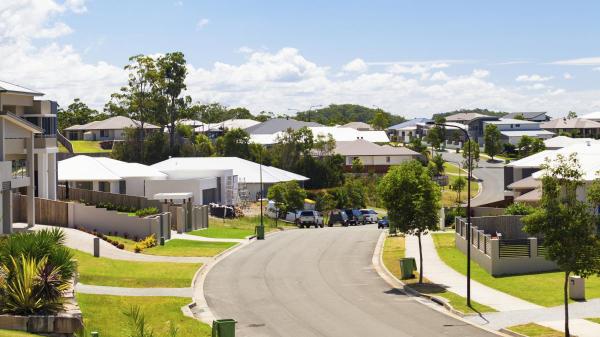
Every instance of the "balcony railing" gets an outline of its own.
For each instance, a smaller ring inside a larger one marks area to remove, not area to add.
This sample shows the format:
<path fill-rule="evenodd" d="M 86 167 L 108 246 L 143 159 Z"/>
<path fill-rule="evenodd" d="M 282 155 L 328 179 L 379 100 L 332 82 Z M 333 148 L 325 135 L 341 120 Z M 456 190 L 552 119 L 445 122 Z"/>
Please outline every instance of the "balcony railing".
<path fill-rule="evenodd" d="M 30 176 L 28 175 L 27 164 L 27 160 L 23 159 L 18 159 L 20 160 L 13 160 L 12 163 L 12 177 L 13 179 L 18 178 L 24 178 Z"/>

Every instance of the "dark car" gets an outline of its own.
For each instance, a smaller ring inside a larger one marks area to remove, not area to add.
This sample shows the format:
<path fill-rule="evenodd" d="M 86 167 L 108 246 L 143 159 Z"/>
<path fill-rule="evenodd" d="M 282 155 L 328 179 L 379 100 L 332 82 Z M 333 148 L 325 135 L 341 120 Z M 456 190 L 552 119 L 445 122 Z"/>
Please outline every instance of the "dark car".
<path fill-rule="evenodd" d="M 389 226 L 389 222 L 387 216 L 384 216 L 382 219 L 378 220 L 378 227 L 379 229 L 388 228 Z"/>
<path fill-rule="evenodd" d="M 329 215 L 329 218 L 327 223 L 329 227 L 331 227 L 336 223 L 338 223 L 343 226 L 348 226 L 349 224 L 349 219 L 347 215 L 344 211 L 340 210 L 332 210 Z"/>
<path fill-rule="evenodd" d="M 344 211 L 348 217 L 348 223 L 351 225 L 355 225 L 362 224 L 362 225 L 366 224 L 365 218 L 364 217 L 360 210 L 356 209 L 345 209 Z"/>

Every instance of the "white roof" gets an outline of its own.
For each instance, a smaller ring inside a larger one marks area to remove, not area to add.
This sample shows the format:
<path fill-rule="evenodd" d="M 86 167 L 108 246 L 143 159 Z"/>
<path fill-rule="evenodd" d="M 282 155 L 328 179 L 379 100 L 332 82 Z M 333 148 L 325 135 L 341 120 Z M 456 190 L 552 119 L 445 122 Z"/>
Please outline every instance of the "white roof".
<path fill-rule="evenodd" d="M 544 163 L 546 158 L 552 155 L 556 150 L 545 150 L 527 157 L 511 162 L 508 166 L 514 167 L 525 168 L 538 168 Z"/>
<path fill-rule="evenodd" d="M 64 160 L 58 162 L 58 181 L 117 181 L 122 179 L 135 177 L 148 178 L 166 178 L 165 174 L 149 166 L 137 163 L 129 163 L 103 157 L 91 157 L 83 155 L 80 155 Z"/>
<path fill-rule="evenodd" d="M 526 136 L 535 137 L 546 136 L 550 136 L 554 135 L 554 133 L 546 130 L 500 130 L 500 133 L 508 137 L 519 137 Z"/>
<path fill-rule="evenodd" d="M 171 158 L 153 165 L 152 167 L 168 175 L 171 173 L 186 173 L 191 176 L 195 173 L 199 173 L 206 170 L 210 170 L 229 169 L 233 170 L 233 174 L 238 176 L 238 181 L 249 183 L 260 183 L 260 164 L 236 157 L 178 157 L 176 158 Z M 308 180 L 309 178 L 287 171 L 272 167 L 263 165 L 262 168 L 262 179 L 263 183 L 274 183 L 286 181 L 297 180 L 301 181 Z"/>
<path fill-rule="evenodd" d="M 261 122 L 250 119 L 229 119 L 231 120 L 226 120 L 222 122 L 216 123 L 201 123 L 196 125 L 195 131 L 198 132 L 217 131 L 221 131 L 224 129 L 232 130 L 230 129 L 246 129 L 255 125 L 259 124 Z"/>
<path fill-rule="evenodd" d="M 363 139 L 370 142 L 386 143 L 390 141 L 388 136 L 385 131 L 360 131 L 353 128 L 343 127 L 309 127 L 315 138 L 320 135 L 327 137 L 330 133 L 336 142 L 343 141 L 353 141 L 359 139 Z M 266 145 L 277 143 L 277 138 L 283 135 L 283 131 L 271 134 L 251 134 L 250 137 L 251 142 Z"/>
<path fill-rule="evenodd" d="M 128 128 L 135 128 L 140 127 L 141 123 L 140 122 L 124 116 L 115 116 L 105 119 L 106 120 L 95 121 L 82 125 L 74 125 L 64 129 L 67 130 L 81 130 L 85 131 L 90 130 L 116 130 Z M 157 129 L 161 127 L 159 127 L 149 123 L 144 123 L 144 129 Z"/>
<path fill-rule="evenodd" d="M 6 91 L 5 92 L 19 93 L 28 94 L 34 96 L 41 96 L 44 94 L 28 88 L 7 82 L 3 81 L 0 81 L 0 92 Z"/>
<path fill-rule="evenodd" d="M 595 111 L 597 112 L 592 112 L 578 117 L 591 120 L 599 121 L 600 119 L 600 111 Z"/>
<path fill-rule="evenodd" d="M 573 138 L 565 136 L 558 136 L 548 139 L 544 140 L 544 145 L 545 143 L 546 148 L 555 149 L 562 148 L 573 145 L 585 143 L 589 141 L 596 142 L 596 140 L 589 138 Z"/>
<path fill-rule="evenodd" d="M 582 179 L 586 181 L 592 181 L 599 177 L 598 172 L 600 169 L 600 142 L 589 142 L 582 144 L 577 144 L 564 148 L 552 151 L 552 153 L 546 157 L 551 161 L 551 165 L 555 163 L 558 155 L 562 155 L 566 158 L 571 154 L 575 153 L 580 164 L 580 168 L 583 173 Z M 534 173 L 532 176 L 536 179 L 540 179 L 544 174 L 543 170 Z"/>
<path fill-rule="evenodd" d="M 539 124 L 539 122 L 524 120 L 515 119 L 507 118 L 501 118 L 500 120 L 496 121 L 486 121 L 483 123 L 488 124 L 494 124 L 498 125 L 511 124 Z"/>

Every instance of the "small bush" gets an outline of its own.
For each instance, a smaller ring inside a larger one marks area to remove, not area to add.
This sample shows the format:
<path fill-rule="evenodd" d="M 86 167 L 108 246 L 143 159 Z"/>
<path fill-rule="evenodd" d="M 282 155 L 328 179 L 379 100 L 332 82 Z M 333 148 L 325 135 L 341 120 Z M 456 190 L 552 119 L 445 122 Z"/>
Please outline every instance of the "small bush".
<path fill-rule="evenodd" d="M 156 246 L 157 244 L 156 236 L 153 234 L 147 237 L 139 243 L 142 248 L 150 248 Z"/>
<path fill-rule="evenodd" d="M 134 247 L 134 252 L 136 253 L 140 253 L 142 250 L 142 248 L 140 244 L 136 244 Z"/>
<path fill-rule="evenodd" d="M 123 235 L 124 238 L 127 239 L 128 239 L 128 235 L 129 236 L 127 232 L 126 231 Z"/>
<path fill-rule="evenodd" d="M 535 207 L 528 205 L 524 203 L 517 202 L 508 206 L 505 210 L 505 214 L 508 215 L 527 215 L 532 213 L 535 211 Z"/>
<path fill-rule="evenodd" d="M 141 217 L 157 214 L 160 212 L 157 207 L 147 207 L 149 208 L 140 209 L 136 211 L 136 216 Z"/>
<path fill-rule="evenodd" d="M 117 247 L 119 244 L 119 242 L 118 241 L 114 241 L 112 242 L 113 246 Z"/>
<path fill-rule="evenodd" d="M 126 247 L 123 245 L 125 244 L 121 243 L 119 245 L 118 243 L 118 248 L 122 250 Z"/>

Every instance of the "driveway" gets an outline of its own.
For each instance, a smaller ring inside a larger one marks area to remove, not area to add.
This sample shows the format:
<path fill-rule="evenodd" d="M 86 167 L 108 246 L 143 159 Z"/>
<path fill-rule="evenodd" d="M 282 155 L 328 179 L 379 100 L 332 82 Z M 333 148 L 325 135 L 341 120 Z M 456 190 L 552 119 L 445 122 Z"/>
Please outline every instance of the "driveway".
<path fill-rule="evenodd" d="M 492 202 L 499 201 L 504 199 L 504 164 L 501 162 L 489 162 L 485 159 L 481 159 L 478 167 L 473 170 L 473 175 L 481 181 L 483 188 L 480 194 L 471 200 L 471 205 L 474 206 L 484 205 Z M 442 157 L 447 161 L 451 163 L 463 163 L 464 159 L 461 154 L 452 151 L 448 152 L 443 152 Z"/>
<path fill-rule="evenodd" d="M 238 321 L 237 336 L 337 336 L 341 337 L 358 336 L 496 336 L 437 311 L 393 289 L 379 277 L 372 264 L 372 257 L 380 232 L 374 225 L 345 228 L 306 229 L 282 232 L 242 248 L 216 265 L 207 275 L 204 290 L 208 304 L 217 318 L 232 318 Z"/>

